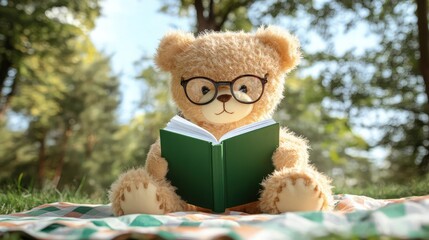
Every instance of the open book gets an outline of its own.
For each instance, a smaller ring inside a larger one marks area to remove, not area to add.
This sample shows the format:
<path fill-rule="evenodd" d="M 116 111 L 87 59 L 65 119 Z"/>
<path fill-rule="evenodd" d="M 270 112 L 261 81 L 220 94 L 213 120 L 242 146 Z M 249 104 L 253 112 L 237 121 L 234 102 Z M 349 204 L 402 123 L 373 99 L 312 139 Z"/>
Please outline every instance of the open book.
<path fill-rule="evenodd" d="M 227 208 L 233 207 L 252 202 L 257 201 L 259 197 L 260 184 L 264 178 L 274 170 L 271 159 L 272 155 L 279 143 L 279 124 L 270 119 L 250 124 L 233 130 L 227 133 L 218 140 L 208 131 L 178 116 L 174 116 L 164 129 L 160 129 L 161 149 L 161 155 L 167 160 L 169 167 L 167 177 L 177 189 L 177 193 L 187 202 L 197 206 L 210 209 L 216 212 L 222 212 Z"/>

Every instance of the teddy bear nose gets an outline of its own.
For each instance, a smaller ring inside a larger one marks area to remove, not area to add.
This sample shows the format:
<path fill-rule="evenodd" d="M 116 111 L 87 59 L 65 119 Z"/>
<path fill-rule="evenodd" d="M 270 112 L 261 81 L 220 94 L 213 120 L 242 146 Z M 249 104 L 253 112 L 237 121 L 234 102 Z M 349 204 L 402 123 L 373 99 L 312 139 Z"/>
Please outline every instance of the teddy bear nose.
<path fill-rule="evenodd" d="M 230 100 L 232 96 L 228 94 L 224 94 L 219 96 L 218 95 L 217 100 L 219 100 L 219 101 L 224 103 L 229 101 Z"/>

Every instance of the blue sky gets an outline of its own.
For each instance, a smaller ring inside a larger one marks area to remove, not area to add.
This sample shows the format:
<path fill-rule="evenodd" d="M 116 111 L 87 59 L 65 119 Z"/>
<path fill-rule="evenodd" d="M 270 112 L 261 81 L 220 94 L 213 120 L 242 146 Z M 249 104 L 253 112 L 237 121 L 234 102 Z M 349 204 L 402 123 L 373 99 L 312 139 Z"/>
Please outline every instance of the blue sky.
<path fill-rule="evenodd" d="M 128 122 L 136 113 L 138 102 L 140 101 L 143 87 L 140 81 L 134 79 L 138 74 L 140 69 L 133 64 L 144 55 L 152 55 L 154 54 L 160 38 L 168 31 L 175 28 L 179 28 L 185 30 L 189 30 L 190 22 L 186 19 L 173 18 L 158 12 L 160 5 L 160 1 L 136 0 L 129 0 L 125 1 L 117 0 L 104 0 L 102 3 L 102 16 L 96 22 L 96 28 L 90 33 L 91 38 L 98 49 L 108 54 L 112 54 L 112 64 L 114 71 L 120 75 L 121 84 L 120 87 L 122 97 L 122 101 L 119 112 L 119 120 L 124 123 Z"/>

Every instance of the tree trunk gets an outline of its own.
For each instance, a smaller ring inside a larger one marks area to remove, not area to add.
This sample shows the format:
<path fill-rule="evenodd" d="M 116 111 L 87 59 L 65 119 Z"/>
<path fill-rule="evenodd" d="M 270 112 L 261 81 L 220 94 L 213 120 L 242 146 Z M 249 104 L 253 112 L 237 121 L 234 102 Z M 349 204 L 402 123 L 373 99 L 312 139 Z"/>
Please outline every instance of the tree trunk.
<path fill-rule="evenodd" d="M 7 51 L 13 52 L 11 51 L 15 50 L 13 49 L 13 45 L 10 38 L 6 36 L 4 40 L 4 51 L 0 59 L 1 59 L 0 68 L 0 104 L 2 100 L 2 95 L 6 80 L 8 76 L 8 73 L 13 64 L 11 60 L 10 61 L 10 56 L 8 56 Z M 10 28 L 13 26 L 7 26 Z"/>
<path fill-rule="evenodd" d="M 1 102 L 3 90 L 5 86 L 6 80 L 8 76 L 9 69 L 11 68 L 12 64 L 7 58 L 6 54 L 3 54 L 1 58 L 2 60 L 0 66 L 0 102 Z"/>
<path fill-rule="evenodd" d="M 43 131 L 42 136 L 38 141 L 40 145 L 39 145 L 38 164 L 38 183 L 39 187 L 43 187 L 45 179 L 45 175 L 46 155 L 46 143 L 45 145 L 46 137 L 46 133 L 47 132 Z"/>
<path fill-rule="evenodd" d="M 12 84 L 11 91 L 5 96 L 3 96 L 3 92 L 6 86 L 7 80 L 9 76 L 9 72 L 12 67 L 13 67 L 13 63 L 7 53 L 8 52 L 12 52 L 15 50 L 11 41 L 11 37 L 6 37 L 4 40 L 4 50 L 7 51 L 3 53 L 0 59 L 1 59 L 0 68 L 0 120 L 3 118 L 10 102 L 10 97 L 13 96 L 14 92 L 14 88 L 16 88 L 16 83 L 17 79 L 16 76 L 12 79 L 13 83 Z M 11 28 L 14 26 L 9 26 L 7 27 Z M 8 5 L 10 1 L 9 0 Z"/>
<path fill-rule="evenodd" d="M 419 62 L 421 74 L 424 81 L 425 86 L 425 90 L 427 98 L 426 114 L 429 116 L 429 41 L 428 18 L 428 0 L 416 0 L 417 5 L 416 16 L 417 14 L 418 33 L 419 47 L 420 57 Z M 426 146 L 427 153 L 426 154 L 418 166 L 420 174 L 423 175 L 427 174 L 429 170 L 429 146 Z M 426 140 L 429 140 L 429 135 Z"/>
<path fill-rule="evenodd" d="M 230 18 L 230 14 L 232 13 L 241 7 L 248 7 L 254 3 L 254 0 L 240 1 L 233 1 L 228 3 L 230 4 L 223 9 L 222 8 L 222 12 L 215 12 L 215 0 L 210 0 L 208 6 L 204 7 L 203 0 L 194 0 L 194 6 L 196 11 L 197 29 L 197 34 L 202 32 L 206 30 L 220 31 L 224 25 L 226 21 Z"/>
<path fill-rule="evenodd" d="M 0 120 L 2 120 L 6 114 L 6 112 L 9 107 L 11 101 L 16 92 L 17 84 L 18 83 L 17 74 L 14 78 L 11 88 L 10 92 L 4 97 L 6 99 L 2 100 L 1 97 L 2 97 L 0 94 L 0 101 L 4 101 L 1 103 L 0 104 Z"/>
<path fill-rule="evenodd" d="M 87 160 L 91 158 L 95 145 L 97 142 L 97 138 L 95 134 L 91 133 L 87 136 L 87 140 L 85 150 L 85 156 Z"/>
<path fill-rule="evenodd" d="M 194 5 L 196 11 L 197 23 L 197 33 L 200 33 L 206 30 L 212 30 L 219 31 L 220 29 L 217 25 L 215 20 L 214 5 L 214 0 L 210 0 L 208 9 L 205 8 L 202 0 L 195 0 Z M 207 16 L 205 16 L 205 12 L 207 12 Z"/>
<path fill-rule="evenodd" d="M 418 34 L 420 58 L 419 61 L 421 73 L 425 84 L 425 91 L 429 102 L 429 41 L 428 18 L 428 5 L 427 0 L 417 0 L 417 13 L 416 11 L 418 22 Z"/>
<path fill-rule="evenodd" d="M 72 133 L 71 127 L 68 124 L 63 134 L 63 137 L 62 142 L 60 148 L 60 152 L 54 178 L 53 181 L 53 187 L 56 188 L 57 188 L 62 175 L 62 174 L 64 163 L 65 158 L 68 146 L 68 141 Z"/>

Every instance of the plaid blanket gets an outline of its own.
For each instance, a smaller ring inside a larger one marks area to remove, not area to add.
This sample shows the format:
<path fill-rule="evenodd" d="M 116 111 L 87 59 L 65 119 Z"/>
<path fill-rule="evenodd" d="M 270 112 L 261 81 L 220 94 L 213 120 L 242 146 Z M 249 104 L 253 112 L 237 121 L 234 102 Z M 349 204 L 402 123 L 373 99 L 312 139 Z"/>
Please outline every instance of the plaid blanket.
<path fill-rule="evenodd" d="M 365 196 L 347 195 L 337 195 L 335 211 L 329 212 L 308 212 L 288 213 L 276 215 L 262 214 L 252 215 L 239 212 L 230 212 L 222 214 L 212 214 L 197 212 L 177 212 L 165 215 L 158 215 L 136 214 L 117 217 L 113 216 L 109 205 L 96 205 L 78 204 L 61 202 L 42 205 L 28 211 L 7 215 L 0 215 L 0 236 L 13 233 L 26 237 L 45 239 L 115 239 L 133 238 L 156 239 L 300 239 L 304 238 L 311 239 L 336 237 L 341 238 L 361 238 L 384 237 L 429 239 L 429 195 L 425 196 L 386 200 L 374 199 Z"/>

